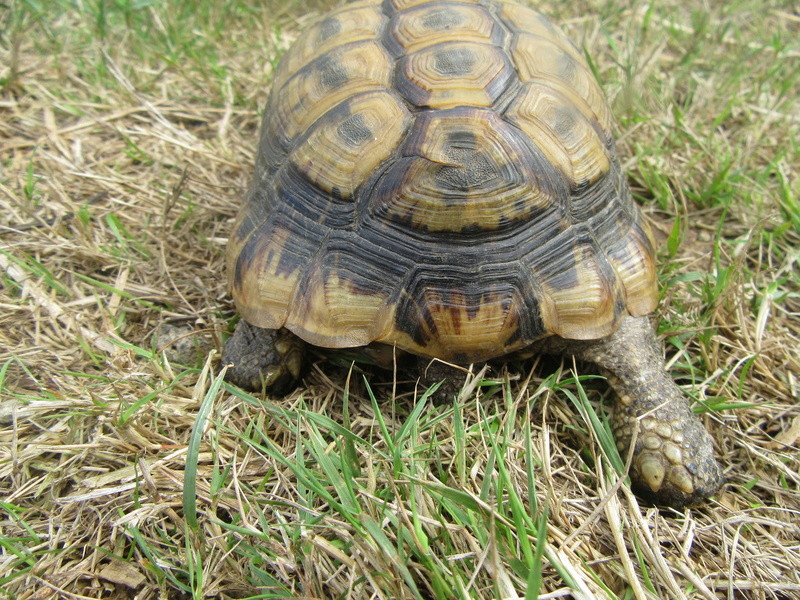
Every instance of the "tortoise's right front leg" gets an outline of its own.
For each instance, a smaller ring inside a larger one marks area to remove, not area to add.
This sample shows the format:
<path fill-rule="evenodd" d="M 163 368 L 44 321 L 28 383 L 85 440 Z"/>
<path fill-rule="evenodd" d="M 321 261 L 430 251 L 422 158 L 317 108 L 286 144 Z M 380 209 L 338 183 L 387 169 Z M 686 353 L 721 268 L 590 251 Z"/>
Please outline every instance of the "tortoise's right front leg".
<path fill-rule="evenodd" d="M 288 392 L 300 377 L 305 349 L 305 343 L 286 329 L 273 330 L 256 327 L 241 319 L 237 325 L 233 335 L 225 343 L 222 354 L 222 365 L 229 365 L 225 376 L 227 380 L 244 389 L 255 392 L 265 391 L 279 394 Z"/>
<path fill-rule="evenodd" d="M 714 494 L 724 481 L 722 470 L 715 457 L 712 440 L 698 416 L 694 414 L 687 398 L 665 370 L 661 350 L 656 341 L 655 330 L 648 317 L 627 317 L 623 318 L 617 331 L 603 339 L 591 341 L 566 340 L 555 337 L 545 339 L 537 346 L 542 352 L 559 353 L 567 352 L 599 366 L 616 392 L 613 426 L 618 449 L 624 455 L 635 440 L 630 476 L 634 488 L 642 496 L 657 503 L 678 508 L 697 503 Z"/>
<path fill-rule="evenodd" d="M 606 372 L 610 383 L 616 392 L 613 426 L 618 447 L 624 454 L 634 440 L 634 432 L 639 429 L 634 451 L 631 477 L 634 488 L 644 497 L 678 508 L 697 503 L 714 494 L 724 481 L 723 472 L 715 457 L 712 439 L 700 419 L 692 410 L 688 399 L 666 371 L 653 324 L 648 317 L 625 317 L 617 331 L 606 338 L 584 345 L 575 355 L 593 362 Z"/>

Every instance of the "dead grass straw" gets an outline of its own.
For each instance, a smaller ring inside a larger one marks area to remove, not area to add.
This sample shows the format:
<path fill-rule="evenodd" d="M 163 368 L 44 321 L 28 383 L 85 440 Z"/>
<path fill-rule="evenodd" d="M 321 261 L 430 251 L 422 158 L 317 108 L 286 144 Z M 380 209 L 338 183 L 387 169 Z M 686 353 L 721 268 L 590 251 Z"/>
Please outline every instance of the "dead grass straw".
<path fill-rule="evenodd" d="M 676 373 L 702 409 L 730 483 L 707 506 L 679 513 L 645 507 L 621 484 L 596 435 L 565 394 L 586 388 L 588 409 L 602 415 L 603 384 L 575 379 L 571 364 L 513 365 L 476 384 L 456 406 L 416 403 L 412 388 L 371 372 L 368 389 L 360 372 L 320 357 L 298 390 L 287 398 L 257 399 L 222 384 L 212 372 L 233 312 L 224 284 L 223 251 L 233 217 L 249 179 L 261 105 L 275 58 L 297 34 L 304 9 L 230 3 L 188 11 L 175 4 L 109 5 L 104 13 L 82 3 L 57 2 L 45 12 L 32 3 L 12 2 L 0 39 L 0 555 L 0 597 L 26 600 L 56 598 L 517 598 L 538 589 L 539 598 L 800 598 L 800 407 L 798 403 L 800 324 L 798 171 L 800 19 L 792 7 L 737 1 L 732 3 L 619 5 L 597 2 L 555 5 L 550 12 L 589 50 L 620 121 L 620 148 L 635 189 L 663 239 L 661 327 Z"/>

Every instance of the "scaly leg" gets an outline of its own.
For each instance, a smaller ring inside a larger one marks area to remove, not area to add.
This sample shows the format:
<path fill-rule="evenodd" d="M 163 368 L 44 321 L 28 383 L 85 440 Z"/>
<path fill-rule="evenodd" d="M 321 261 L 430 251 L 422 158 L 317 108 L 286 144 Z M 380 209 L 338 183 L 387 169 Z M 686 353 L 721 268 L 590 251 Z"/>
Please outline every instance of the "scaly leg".
<path fill-rule="evenodd" d="M 725 480 L 715 457 L 711 438 L 699 419 L 692 411 L 688 400 L 666 371 L 652 323 L 647 317 L 626 317 L 617 331 L 605 339 L 587 342 L 549 338 L 537 344 L 537 350 L 546 353 L 570 353 L 582 360 L 598 364 L 617 394 L 614 406 L 613 427 L 617 446 L 623 455 L 628 451 L 638 422 L 639 429 L 634 450 L 631 477 L 634 489 L 641 495 L 660 504 L 678 507 L 693 504 L 713 494 Z"/>

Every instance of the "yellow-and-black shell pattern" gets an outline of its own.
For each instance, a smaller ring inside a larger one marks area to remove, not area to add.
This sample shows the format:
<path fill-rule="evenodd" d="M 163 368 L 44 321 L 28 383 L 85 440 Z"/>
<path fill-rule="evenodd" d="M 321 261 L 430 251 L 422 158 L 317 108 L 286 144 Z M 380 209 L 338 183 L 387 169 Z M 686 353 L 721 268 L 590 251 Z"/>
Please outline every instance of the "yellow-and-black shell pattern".
<path fill-rule="evenodd" d="M 553 333 L 570 339 L 597 339 L 612 333 L 623 314 L 644 315 L 656 308 L 657 288 L 652 237 L 630 195 L 616 156 L 607 101 L 580 53 L 543 15 L 514 3 L 494 0 L 362 0 L 332 11 L 303 34 L 283 57 L 275 75 L 262 126 L 253 183 L 236 222 L 228 249 L 229 282 L 238 311 L 252 325 L 273 329 L 285 327 L 314 346 L 342 348 L 381 342 L 415 354 L 465 363 L 505 355 Z"/>

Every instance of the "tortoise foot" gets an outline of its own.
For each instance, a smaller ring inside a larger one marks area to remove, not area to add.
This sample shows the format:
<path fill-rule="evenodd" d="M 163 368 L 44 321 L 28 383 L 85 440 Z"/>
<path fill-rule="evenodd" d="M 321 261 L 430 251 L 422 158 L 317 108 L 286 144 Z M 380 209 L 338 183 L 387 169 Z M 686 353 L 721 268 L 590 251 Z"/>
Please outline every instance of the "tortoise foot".
<path fill-rule="evenodd" d="M 585 342 L 562 340 L 547 341 L 543 349 L 572 352 L 581 359 L 593 362 L 599 366 L 616 392 L 613 425 L 617 446 L 623 457 L 635 443 L 630 476 L 634 490 L 648 501 L 677 508 L 697 503 L 712 495 L 724 481 L 721 468 L 716 460 L 711 437 L 696 414 L 692 410 L 689 400 L 666 372 L 661 350 L 657 343 L 654 327 L 647 317 L 624 317 L 617 331 L 600 340 Z"/>
<path fill-rule="evenodd" d="M 696 504 L 714 494 L 724 481 L 721 469 L 715 458 L 711 438 L 697 417 L 690 411 L 676 419 L 676 411 L 668 409 L 667 414 L 652 413 L 639 418 L 639 432 L 636 437 L 633 461 L 630 474 L 634 490 L 643 498 L 661 505 L 680 507 Z M 634 426 L 633 417 L 616 430 L 617 446 L 624 454 L 633 440 L 632 431 Z"/>
<path fill-rule="evenodd" d="M 222 356 L 222 365 L 227 365 L 226 380 L 246 390 L 256 392 L 264 391 L 278 394 L 287 393 L 299 378 L 302 369 L 305 344 L 297 336 L 286 330 L 270 330 L 253 326 L 241 319 L 233 334 L 224 345 Z"/>

